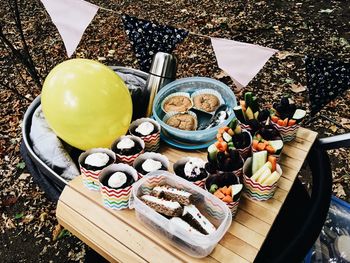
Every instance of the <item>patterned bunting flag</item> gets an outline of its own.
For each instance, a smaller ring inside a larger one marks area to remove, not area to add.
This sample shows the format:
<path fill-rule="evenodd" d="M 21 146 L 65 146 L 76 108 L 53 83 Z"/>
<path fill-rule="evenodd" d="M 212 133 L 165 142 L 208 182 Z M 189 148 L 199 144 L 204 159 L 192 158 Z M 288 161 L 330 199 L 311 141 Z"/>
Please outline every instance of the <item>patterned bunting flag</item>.
<path fill-rule="evenodd" d="M 329 60 L 321 58 L 311 57 L 307 56 L 305 61 L 306 67 L 307 86 L 308 90 L 311 109 L 311 115 L 314 115 L 318 112 L 327 104 L 345 91 L 350 88 L 350 63 L 346 63 L 338 61 L 333 60 Z"/>
<path fill-rule="evenodd" d="M 216 56 L 217 62 L 219 67 L 229 75 L 233 80 L 236 86 L 240 88 L 247 86 L 248 84 L 262 68 L 268 60 L 277 50 L 257 45 L 241 42 L 226 39 L 218 38 L 211 38 L 212 45 Z"/>
<path fill-rule="evenodd" d="M 140 64 L 141 70 L 148 72 L 150 68 L 153 56 L 158 52 L 162 52 L 171 53 L 175 48 L 177 44 L 182 42 L 188 35 L 188 31 L 181 29 L 177 29 L 173 27 L 165 25 L 160 25 L 146 20 L 140 19 L 124 14 L 122 18 L 125 30 L 130 40 L 134 50 L 136 56 Z"/>
<path fill-rule="evenodd" d="M 82 0 L 41 0 L 52 20 L 59 32 L 66 48 L 68 57 L 72 55 L 78 45 L 85 30 L 92 20 L 100 7 Z"/>

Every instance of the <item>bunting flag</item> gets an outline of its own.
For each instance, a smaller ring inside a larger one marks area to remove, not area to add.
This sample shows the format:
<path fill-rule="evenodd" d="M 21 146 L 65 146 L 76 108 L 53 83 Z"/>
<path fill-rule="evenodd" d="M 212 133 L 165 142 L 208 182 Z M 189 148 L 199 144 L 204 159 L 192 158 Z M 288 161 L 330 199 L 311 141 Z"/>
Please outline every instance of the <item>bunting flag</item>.
<path fill-rule="evenodd" d="M 333 60 L 329 60 L 321 58 L 311 57 L 307 56 L 305 62 L 306 66 L 307 88 L 308 88 L 311 111 L 311 115 L 315 115 L 319 111 L 332 100 L 350 88 L 350 63 L 346 63 L 338 61 Z"/>
<path fill-rule="evenodd" d="M 253 79 L 273 54 L 277 52 L 278 50 L 260 46 L 226 39 L 218 38 L 211 38 L 211 42 L 214 50 L 219 68 L 226 72 L 233 80 L 236 86 L 240 88 L 247 86 L 249 82 Z"/>
<path fill-rule="evenodd" d="M 46 9 L 50 16 L 53 22 L 57 28 L 63 40 L 67 52 L 68 58 L 73 54 L 81 39 L 84 32 L 98 11 L 99 7 L 95 5 L 82 0 L 41 0 Z"/>
<path fill-rule="evenodd" d="M 124 14 L 122 17 L 123 22 L 126 33 L 133 47 L 136 57 L 139 62 L 141 70 L 148 72 L 150 68 L 153 56 L 158 52 L 162 52 L 171 53 L 175 48 L 177 44 L 182 42 L 187 36 L 189 32 L 183 29 L 177 29 L 173 27 L 165 25 L 160 25 L 146 20 L 140 19 Z"/>

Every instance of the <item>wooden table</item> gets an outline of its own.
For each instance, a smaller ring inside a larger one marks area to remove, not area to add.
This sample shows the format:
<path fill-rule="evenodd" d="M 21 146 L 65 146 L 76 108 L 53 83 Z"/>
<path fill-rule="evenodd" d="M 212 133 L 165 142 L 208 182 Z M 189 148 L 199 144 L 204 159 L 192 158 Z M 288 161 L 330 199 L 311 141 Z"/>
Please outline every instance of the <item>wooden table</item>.
<path fill-rule="evenodd" d="M 73 180 L 65 188 L 59 200 L 56 213 L 59 223 L 111 262 L 233 262 L 253 262 L 285 200 L 310 149 L 317 136 L 315 132 L 300 127 L 296 139 L 292 142 L 285 144 L 280 161 L 283 170 L 283 174 L 278 183 L 278 188 L 273 198 L 267 201 L 255 201 L 242 197 L 238 212 L 228 231 L 210 255 L 203 259 L 198 259 L 188 256 L 166 242 L 159 236 L 155 234 L 138 221 L 133 210 L 116 211 L 104 208 L 102 204 L 99 192 L 91 191 L 84 187 L 80 176 Z M 162 153 L 167 155 L 171 163 L 184 156 L 198 156 L 206 158 L 206 153 L 198 151 L 194 152 L 185 152 L 162 145 Z"/>

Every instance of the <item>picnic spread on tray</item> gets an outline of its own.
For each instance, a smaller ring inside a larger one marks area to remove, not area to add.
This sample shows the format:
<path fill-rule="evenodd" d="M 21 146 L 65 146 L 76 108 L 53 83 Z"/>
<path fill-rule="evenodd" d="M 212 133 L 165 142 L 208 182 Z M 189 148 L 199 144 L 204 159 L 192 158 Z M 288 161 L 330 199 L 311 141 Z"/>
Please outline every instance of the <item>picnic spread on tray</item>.
<path fill-rule="evenodd" d="M 285 143 L 294 139 L 300 122 L 305 115 L 305 111 L 297 108 L 293 101 L 285 97 L 268 109 L 260 109 L 257 97 L 248 91 L 238 106 L 234 94 L 223 83 L 205 78 L 186 78 L 168 84 L 155 97 L 153 107 L 153 117 L 138 119 L 132 122 L 128 130 L 130 135 L 123 135 L 115 139 L 109 148 L 95 148 L 87 150 L 78 158 L 84 186 L 91 191 L 99 191 L 103 205 L 109 210 L 134 209 L 138 219 L 148 227 L 167 238 L 168 242 L 190 255 L 196 257 L 204 257 L 210 254 L 235 219 L 242 195 L 248 198 L 262 202 L 273 197 L 283 172 L 278 162 Z M 186 153 L 173 164 L 173 173 L 169 172 L 170 164 L 167 156 L 157 152 L 160 147 L 161 135 L 180 142 L 177 146 L 201 145 L 207 149 L 207 158 L 187 157 Z"/>

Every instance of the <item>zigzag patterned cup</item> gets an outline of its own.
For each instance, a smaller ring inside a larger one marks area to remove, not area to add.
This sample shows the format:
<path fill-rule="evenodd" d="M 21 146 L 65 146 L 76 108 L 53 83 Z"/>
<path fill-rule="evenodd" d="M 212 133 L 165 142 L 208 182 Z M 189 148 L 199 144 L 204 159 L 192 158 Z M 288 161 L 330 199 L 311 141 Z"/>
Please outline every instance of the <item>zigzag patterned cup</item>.
<path fill-rule="evenodd" d="M 155 132 L 149 135 L 139 137 L 145 142 L 145 151 L 150 152 L 154 152 L 158 151 L 160 144 L 160 132 L 161 128 L 159 124 L 154 120 L 151 118 L 140 118 L 131 123 L 129 129 L 129 133 L 132 135 L 137 136 L 134 132 L 136 128 L 137 127 L 142 123 L 148 121 L 146 122 L 151 122 L 155 128 Z"/>
<path fill-rule="evenodd" d="M 235 176 L 237 181 L 235 182 L 238 184 L 242 184 L 241 179 L 238 175 L 237 177 L 237 171 L 239 171 L 240 170 L 242 173 L 243 168 L 240 169 L 233 172 L 218 172 L 218 174 L 214 175 L 215 174 L 211 174 L 210 177 L 213 178 L 212 180 L 208 177 L 206 182 L 203 188 L 209 192 L 208 187 L 207 189 L 210 180 L 212 182 L 210 183 L 215 183 L 216 181 L 216 176 L 219 177 L 220 177 L 220 173 L 222 175 L 226 174 L 227 175 L 231 173 L 233 177 L 234 176 Z M 242 192 L 241 192 L 238 199 L 233 201 L 233 202 L 228 203 L 224 202 L 231 212 L 232 218 L 236 216 Z"/>
<path fill-rule="evenodd" d="M 118 210 L 129 208 L 129 201 L 132 185 L 126 187 L 121 189 L 114 189 L 107 186 L 102 183 L 105 177 L 109 175 L 114 172 L 121 171 L 119 172 L 124 172 L 130 175 L 134 178 L 135 182 L 138 180 L 138 175 L 135 169 L 128 165 L 121 163 L 117 163 L 119 164 L 114 164 L 107 167 L 103 169 L 99 177 L 100 190 L 102 199 L 102 202 L 105 207 L 113 209 Z"/>
<path fill-rule="evenodd" d="M 184 165 L 189 161 L 190 157 L 184 157 L 180 159 L 175 163 L 173 164 L 173 168 L 175 175 L 176 173 L 178 165 L 179 166 Z M 207 178 L 209 174 L 206 171 L 207 175 L 204 179 L 203 177 L 203 179 L 192 182 L 191 180 L 191 182 L 196 185 L 202 188 L 204 188 L 206 179 Z M 187 179 L 185 178 L 184 178 L 185 180 Z"/>
<path fill-rule="evenodd" d="M 238 149 L 237 147 L 237 149 L 241 156 L 244 160 L 248 158 L 250 155 L 251 157 L 251 151 L 252 141 L 252 137 L 249 131 L 244 129 L 242 129 L 242 132 L 244 132 L 248 134 L 250 138 L 250 142 L 249 146 L 246 147 L 242 149 Z"/>
<path fill-rule="evenodd" d="M 269 199 L 272 198 L 277 188 L 277 182 L 272 185 L 261 185 L 260 183 L 256 182 L 250 178 L 251 174 L 252 158 L 248 158 L 245 163 L 243 169 L 244 172 L 243 177 L 244 191 L 246 196 L 251 199 L 259 201 L 264 201 Z M 282 171 L 280 165 L 277 164 L 276 169 L 278 173 L 282 176 Z"/>
<path fill-rule="evenodd" d="M 130 135 L 125 135 L 118 138 L 118 139 L 114 141 L 111 147 L 112 151 L 116 152 L 115 151 L 117 150 L 115 150 L 119 141 L 124 138 L 129 138 L 136 142 L 140 144 L 142 148 L 142 151 L 133 155 L 127 156 L 129 155 L 123 155 L 116 153 L 115 152 L 116 158 L 116 160 L 121 163 L 125 163 L 130 165 L 131 166 L 136 158 L 141 154 L 144 153 L 145 145 L 144 141 L 140 138 L 136 136 Z"/>
<path fill-rule="evenodd" d="M 299 124 L 295 124 L 291 126 L 281 126 L 276 123 L 272 122 L 272 125 L 279 131 L 284 142 L 288 142 L 291 141 L 296 138 L 297 131 L 300 126 Z"/>
<path fill-rule="evenodd" d="M 98 153 L 100 152 L 108 154 L 113 160 L 113 164 L 116 160 L 116 157 L 114 152 L 108 149 L 104 148 L 93 148 L 95 149 L 91 149 L 84 152 L 79 156 L 78 161 L 83 180 L 83 184 L 90 190 L 98 191 L 99 189 L 99 183 L 98 178 L 102 170 L 90 170 L 85 168 L 81 165 L 85 160 L 87 156 L 93 153 Z"/>

